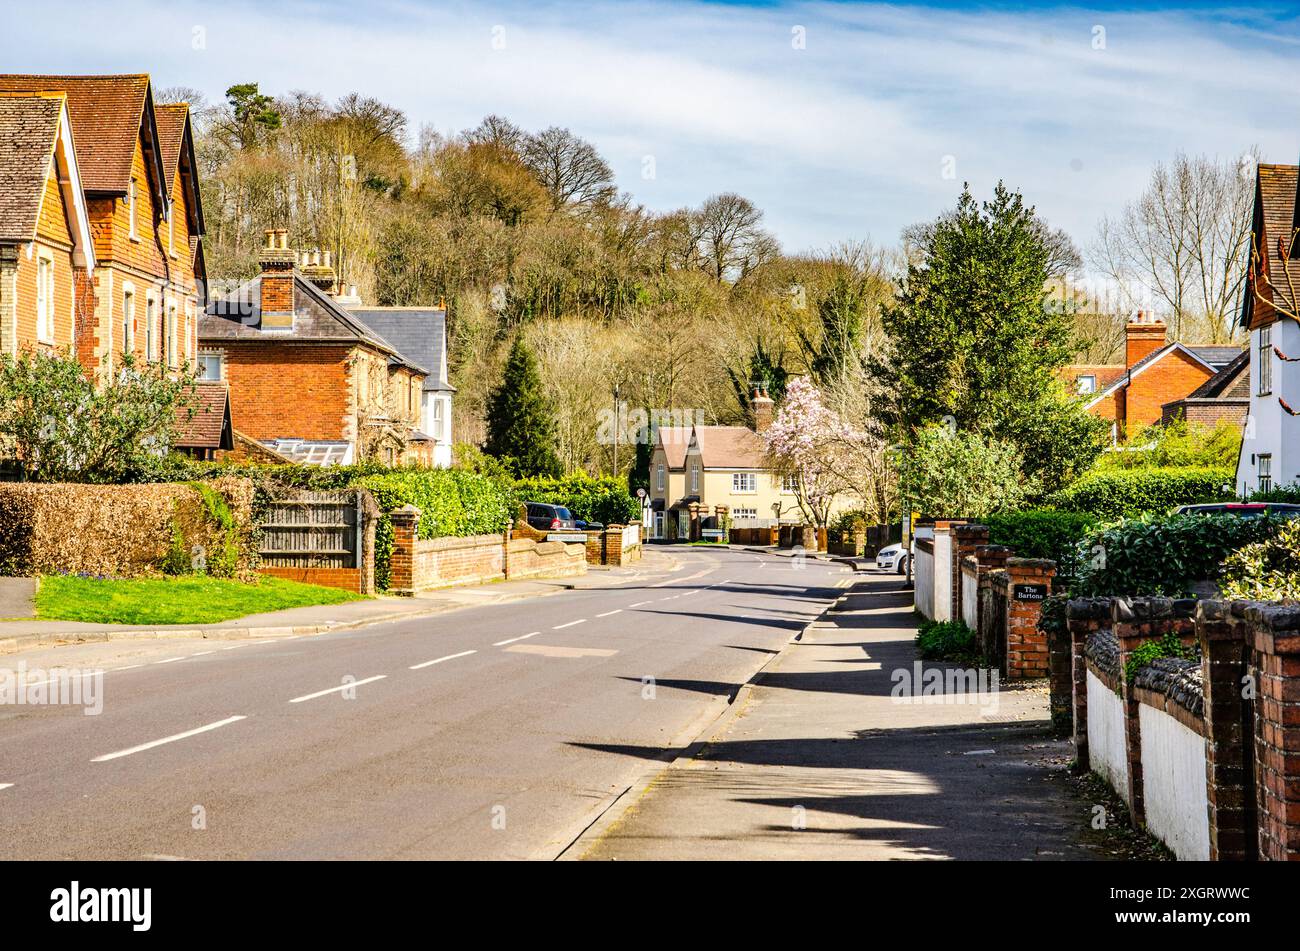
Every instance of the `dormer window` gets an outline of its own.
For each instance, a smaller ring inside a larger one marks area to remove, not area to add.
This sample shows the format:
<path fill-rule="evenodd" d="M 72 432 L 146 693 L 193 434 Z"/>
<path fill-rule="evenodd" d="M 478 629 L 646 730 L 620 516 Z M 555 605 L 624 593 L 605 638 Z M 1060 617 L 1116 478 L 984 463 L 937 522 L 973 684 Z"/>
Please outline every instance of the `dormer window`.
<path fill-rule="evenodd" d="M 1096 392 L 1096 379 L 1095 375 L 1082 375 L 1077 378 L 1078 390 L 1079 394 L 1091 394 Z"/>

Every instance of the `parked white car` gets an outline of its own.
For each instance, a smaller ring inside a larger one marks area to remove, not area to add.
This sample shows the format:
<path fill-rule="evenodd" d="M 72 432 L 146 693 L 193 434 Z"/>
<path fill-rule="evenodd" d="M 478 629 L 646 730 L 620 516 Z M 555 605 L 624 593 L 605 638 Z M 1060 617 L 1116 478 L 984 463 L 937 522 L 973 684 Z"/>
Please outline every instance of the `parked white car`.
<path fill-rule="evenodd" d="M 910 554 L 900 543 L 894 543 L 883 548 L 878 552 L 876 562 L 877 568 L 905 575 Z"/>

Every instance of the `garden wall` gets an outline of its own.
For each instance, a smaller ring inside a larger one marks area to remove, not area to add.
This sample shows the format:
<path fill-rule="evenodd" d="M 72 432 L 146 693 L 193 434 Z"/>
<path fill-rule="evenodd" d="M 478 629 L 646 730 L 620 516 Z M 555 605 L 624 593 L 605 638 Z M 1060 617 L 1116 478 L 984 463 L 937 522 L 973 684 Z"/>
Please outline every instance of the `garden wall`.
<path fill-rule="evenodd" d="M 245 573 L 252 563 L 251 536 L 252 482 L 246 479 L 229 477 L 206 483 L 224 502 L 234 523 L 230 532 L 218 525 L 198 487 L 185 483 L 118 485 L 0 483 L 0 575 L 29 576 L 66 573 L 129 577 L 161 573 L 170 556 L 176 570 L 190 571 L 197 563 L 214 573 Z"/>
<path fill-rule="evenodd" d="M 916 538 L 915 543 L 915 553 L 912 569 L 914 589 L 914 607 L 925 618 L 935 621 L 935 593 L 934 589 L 935 567 L 934 542 L 928 538 Z"/>

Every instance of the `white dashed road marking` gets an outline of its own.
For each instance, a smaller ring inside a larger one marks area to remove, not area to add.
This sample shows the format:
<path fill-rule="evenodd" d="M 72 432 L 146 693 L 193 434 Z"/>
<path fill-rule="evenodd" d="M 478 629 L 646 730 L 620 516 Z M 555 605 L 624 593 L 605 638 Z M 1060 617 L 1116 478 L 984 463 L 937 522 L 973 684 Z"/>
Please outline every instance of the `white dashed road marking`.
<path fill-rule="evenodd" d="M 650 601 L 643 601 L 628 606 L 631 608 L 636 608 L 648 604 L 653 603 Z"/>
<path fill-rule="evenodd" d="M 4 783 L 0 785 L 0 791 L 8 788 L 12 788 L 13 784 L 11 783 Z"/>
<path fill-rule="evenodd" d="M 618 654 L 617 650 L 540 645 L 530 645 L 518 644 L 504 649 L 507 651 L 559 658 L 610 657 Z"/>
<path fill-rule="evenodd" d="M 247 718 L 237 715 L 191 730 L 92 759 L 91 762 L 103 762 L 123 757 L 148 750 L 169 743 L 214 730 Z"/>
<path fill-rule="evenodd" d="M 542 632 L 538 631 L 535 631 L 528 634 L 496 642 L 491 646 L 503 646 L 536 636 Z"/>
<path fill-rule="evenodd" d="M 417 670 L 450 660 L 470 655 L 476 653 L 475 649 L 465 651 L 428 661 L 409 667 L 410 670 Z"/>
<path fill-rule="evenodd" d="M 340 686 L 331 688 L 295 698 L 287 702 L 297 703 L 313 699 L 330 694 L 340 692 L 348 689 L 367 684 L 380 680 L 385 679 L 387 675 L 378 675 L 365 679 L 342 684 Z"/>
<path fill-rule="evenodd" d="M 553 627 L 552 630 L 559 630 L 574 626 L 585 622 L 587 619 L 584 618 Z"/>
<path fill-rule="evenodd" d="M 602 618 L 614 615 L 620 613 L 622 609 L 616 609 L 611 611 L 596 615 L 597 618 Z"/>

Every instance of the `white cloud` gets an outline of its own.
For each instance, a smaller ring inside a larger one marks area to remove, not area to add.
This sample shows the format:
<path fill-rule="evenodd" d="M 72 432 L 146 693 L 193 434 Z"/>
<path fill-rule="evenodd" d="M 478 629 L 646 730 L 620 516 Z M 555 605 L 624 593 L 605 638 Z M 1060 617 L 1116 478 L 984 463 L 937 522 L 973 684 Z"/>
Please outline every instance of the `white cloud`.
<path fill-rule="evenodd" d="M 731 189 L 755 199 L 788 250 L 804 250 L 867 234 L 891 243 L 901 227 L 950 205 L 963 178 L 984 195 L 999 177 L 1021 189 L 1053 223 L 1088 241 L 1099 218 L 1137 194 L 1152 163 L 1182 149 L 1234 157 L 1257 143 L 1269 160 L 1292 161 L 1299 143 L 1287 94 L 1300 80 L 1291 34 L 1275 35 L 1267 21 L 1236 24 L 1189 14 L 1098 14 L 1066 9 L 1027 14 L 983 13 L 884 5 L 794 4 L 753 8 L 666 2 L 542 4 L 513 0 L 488 6 L 415 3 L 197 3 L 132 0 L 106 5 L 48 0 L 42 18 L 7 22 L 0 53 L 10 69 L 38 72 L 150 71 L 160 85 L 195 85 L 216 100 L 232 82 L 259 81 L 267 92 L 307 89 L 333 97 L 354 90 L 394 103 L 419 123 L 455 131 L 494 111 L 529 127 L 562 124 L 593 140 L 616 168 L 621 186 L 652 207 L 667 208 Z M 791 27 L 806 27 L 806 49 L 792 49 Z M 939 175 L 946 154 L 956 158 L 956 181 Z M 656 157 L 656 179 L 640 178 L 645 155 Z M 191 48 L 194 26 L 206 29 L 206 50 Z M 1093 26 L 1105 26 L 1106 50 L 1093 49 Z M 504 27 L 505 49 L 492 48 L 496 26 Z M 50 17 L 78 29 L 48 32 Z"/>

